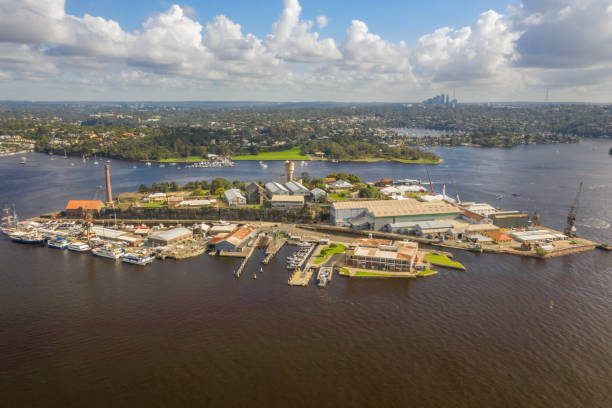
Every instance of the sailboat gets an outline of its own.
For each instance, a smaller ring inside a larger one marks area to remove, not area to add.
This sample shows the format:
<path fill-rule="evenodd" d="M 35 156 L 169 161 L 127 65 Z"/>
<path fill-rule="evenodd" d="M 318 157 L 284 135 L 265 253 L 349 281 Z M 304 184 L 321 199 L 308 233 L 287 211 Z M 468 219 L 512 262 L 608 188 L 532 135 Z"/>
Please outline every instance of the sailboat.
<path fill-rule="evenodd" d="M 94 165 L 98 165 L 99 163 L 94 153 Z"/>
<path fill-rule="evenodd" d="M 21 164 L 26 164 L 26 162 L 27 158 L 25 157 L 21 157 L 20 165 Z"/>
<path fill-rule="evenodd" d="M 82 156 L 82 162 L 85 163 L 86 163 L 86 158 L 84 153 Z"/>

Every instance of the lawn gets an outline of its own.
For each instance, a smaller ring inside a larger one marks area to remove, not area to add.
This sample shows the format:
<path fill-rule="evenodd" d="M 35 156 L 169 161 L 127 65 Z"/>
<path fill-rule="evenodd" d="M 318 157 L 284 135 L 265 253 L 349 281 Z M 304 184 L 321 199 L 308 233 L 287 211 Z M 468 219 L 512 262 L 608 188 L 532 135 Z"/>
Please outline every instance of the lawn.
<path fill-rule="evenodd" d="M 417 273 L 417 276 L 426 277 L 424 276 L 429 276 L 435 274 L 437 274 L 437 271 L 428 269 L 427 270 L 421 271 Z"/>
<path fill-rule="evenodd" d="M 392 158 L 370 157 L 365 158 L 345 159 L 339 161 L 358 162 L 396 162 L 408 164 L 438 164 L 442 162 L 442 159 L 436 160 L 422 159 L 424 158 L 412 160 L 408 159 Z"/>
<path fill-rule="evenodd" d="M 309 160 L 309 157 L 306 155 L 301 155 L 299 147 L 294 147 L 287 150 L 282 151 L 262 152 L 256 155 L 241 155 L 232 157 L 233 160 L 295 160 Z"/>
<path fill-rule="evenodd" d="M 391 277 L 391 275 L 383 273 L 377 273 L 362 271 L 357 271 L 354 276 L 361 277 Z M 340 275 L 350 276 L 349 270 L 346 268 L 341 268 L 340 273 Z"/>
<path fill-rule="evenodd" d="M 161 162 L 193 162 L 208 161 L 208 159 L 200 156 L 187 156 L 189 157 L 169 158 L 158 160 Z"/>
<path fill-rule="evenodd" d="M 381 273 L 375 273 L 363 271 L 357 271 L 354 276 L 361 277 L 388 277 L 392 276 L 392 275 Z"/>
<path fill-rule="evenodd" d="M 163 203 L 160 203 L 155 202 L 151 203 L 143 203 L 141 206 L 141 207 L 146 208 L 158 208 L 167 207 L 167 204 Z"/>
<path fill-rule="evenodd" d="M 328 199 L 330 199 L 336 201 L 340 201 L 345 200 L 350 197 L 350 195 L 343 193 L 332 193 L 328 194 Z"/>
<path fill-rule="evenodd" d="M 461 263 L 453 261 L 444 255 L 443 254 L 429 253 L 424 257 L 425 261 L 433 265 L 451 268 L 465 270 L 465 267 Z"/>
<path fill-rule="evenodd" d="M 339 244 L 331 244 L 331 245 L 324 247 L 316 258 L 314 262 L 315 264 L 319 264 L 324 262 L 328 259 L 330 255 L 344 252 L 346 249 L 345 245 Z"/>

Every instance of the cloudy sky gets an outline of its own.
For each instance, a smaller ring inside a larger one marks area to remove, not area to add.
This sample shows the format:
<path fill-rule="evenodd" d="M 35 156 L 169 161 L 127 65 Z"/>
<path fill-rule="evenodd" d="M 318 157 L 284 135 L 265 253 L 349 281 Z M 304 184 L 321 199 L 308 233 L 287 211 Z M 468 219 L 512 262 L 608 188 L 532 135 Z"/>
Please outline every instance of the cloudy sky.
<path fill-rule="evenodd" d="M 0 0 L 0 100 L 249 100 L 272 101 L 419 101 L 434 94 L 455 92 L 460 101 L 543 101 L 548 88 L 550 101 L 612 102 L 612 0 L 499 0 L 481 1 L 431 0 L 427 1 L 383 0 L 268 0 L 261 2 L 242 0 L 225 1 L 197 0 L 175 4 L 170 1 L 120 0 Z"/>

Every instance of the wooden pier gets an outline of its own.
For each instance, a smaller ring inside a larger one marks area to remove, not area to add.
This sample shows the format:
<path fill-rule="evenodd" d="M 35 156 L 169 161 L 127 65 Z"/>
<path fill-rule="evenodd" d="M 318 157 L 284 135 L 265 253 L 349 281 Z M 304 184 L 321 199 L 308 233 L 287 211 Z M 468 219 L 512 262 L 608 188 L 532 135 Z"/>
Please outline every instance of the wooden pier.
<path fill-rule="evenodd" d="M 281 238 L 275 237 L 265 250 L 266 255 L 262 263 L 266 265 L 275 257 L 278 252 L 287 242 L 287 238 Z"/>

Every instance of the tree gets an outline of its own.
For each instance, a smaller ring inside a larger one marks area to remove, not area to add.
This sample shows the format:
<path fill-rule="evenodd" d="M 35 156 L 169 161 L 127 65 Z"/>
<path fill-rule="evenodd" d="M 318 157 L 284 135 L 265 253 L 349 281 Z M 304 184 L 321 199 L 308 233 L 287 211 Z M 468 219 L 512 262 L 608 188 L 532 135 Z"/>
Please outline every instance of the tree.
<path fill-rule="evenodd" d="M 196 188 L 198 189 L 193 190 L 190 195 L 194 197 L 204 196 L 206 194 L 205 191 L 200 188 Z"/>
<path fill-rule="evenodd" d="M 215 195 L 222 198 L 224 196 L 225 188 L 221 187 L 220 187 L 215 190 L 214 191 Z"/>
<path fill-rule="evenodd" d="M 147 185 L 143 184 L 142 183 L 139 187 L 138 192 L 141 193 L 146 193 L 151 191 L 151 190 Z"/>
<path fill-rule="evenodd" d="M 238 189 L 240 190 L 244 190 L 245 188 L 245 183 L 239 180 L 235 180 L 233 183 L 233 186 Z"/>
<path fill-rule="evenodd" d="M 228 189 L 232 189 L 233 185 L 230 181 L 224 178 L 215 178 L 211 183 L 211 190 L 216 192 L 219 188 Z"/>
<path fill-rule="evenodd" d="M 306 185 L 310 184 L 311 180 L 311 177 L 309 173 L 305 171 L 301 173 L 302 183 L 302 184 Z"/>
<path fill-rule="evenodd" d="M 379 190 L 372 186 L 368 186 L 361 188 L 359 191 L 359 197 L 364 198 L 378 198 L 380 195 Z"/>

